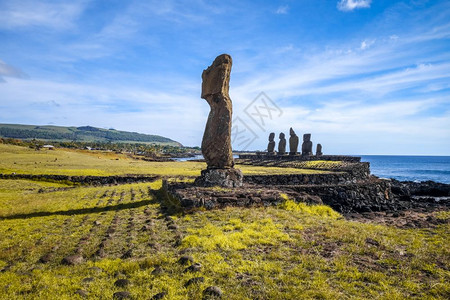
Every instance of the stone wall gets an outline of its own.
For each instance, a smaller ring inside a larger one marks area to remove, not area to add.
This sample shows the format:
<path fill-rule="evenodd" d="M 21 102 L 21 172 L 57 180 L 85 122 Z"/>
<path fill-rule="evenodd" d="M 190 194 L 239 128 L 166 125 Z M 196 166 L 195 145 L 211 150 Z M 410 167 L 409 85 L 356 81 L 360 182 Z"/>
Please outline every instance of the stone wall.
<path fill-rule="evenodd" d="M 345 172 L 343 173 L 336 173 L 314 174 L 296 174 L 274 175 L 248 175 L 244 176 L 244 182 L 246 183 L 264 185 L 286 185 L 309 184 L 334 184 L 355 182 L 357 179 L 350 174 Z"/>
<path fill-rule="evenodd" d="M 399 209 L 397 201 L 391 191 L 391 186 L 389 181 L 380 179 L 374 177 L 369 180 L 362 182 L 347 184 L 342 184 L 308 185 L 284 186 L 279 188 L 288 189 L 296 192 L 303 193 L 320 197 L 323 203 L 330 206 L 337 211 L 345 213 L 354 212 L 386 211 Z"/>
<path fill-rule="evenodd" d="M 199 208 L 214 209 L 230 206 L 243 207 L 276 205 L 281 203 L 283 199 L 279 190 L 273 188 L 267 187 L 263 189 L 259 186 L 249 187 L 249 186 L 230 189 L 201 187 L 190 184 L 182 183 L 170 183 L 166 180 L 163 180 L 162 189 L 165 193 L 170 206 L 183 209 L 185 211 L 195 210 Z"/>
<path fill-rule="evenodd" d="M 239 154 L 239 159 L 262 159 L 279 160 L 283 160 L 312 161 L 316 160 L 335 161 L 357 162 L 361 162 L 361 157 L 350 156 L 340 155 L 325 155 L 317 156 L 313 155 L 309 156 L 295 155 L 268 155 L 265 151 L 260 153 L 255 153 Z"/>
<path fill-rule="evenodd" d="M 350 174 L 353 178 L 358 179 L 364 179 L 370 176 L 370 162 L 359 162 L 337 161 L 330 162 L 325 161 L 323 162 L 317 161 L 311 165 L 311 161 L 287 160 L 256 159 L 235 159 L 236 164 L 251 165 L 273 167 L 284 167 L 289 168 L 308 169 L 326 171 L 330 171 L 334 172 L 341 173 L 345 172 Z"/>
<path fill-rule="evenodd" d="M 61 182 L 90 185 L 100 185 L 117 184 L 121 184 L 141 182 L 150 182 L 155 180 L 159 178 L 159 176 L 130 175 L 124 176 L 75 176 L 43 174 L 42 175 L 20 174 L 0 174 L 0 179 L 22 179 L 38 181 Z"/>

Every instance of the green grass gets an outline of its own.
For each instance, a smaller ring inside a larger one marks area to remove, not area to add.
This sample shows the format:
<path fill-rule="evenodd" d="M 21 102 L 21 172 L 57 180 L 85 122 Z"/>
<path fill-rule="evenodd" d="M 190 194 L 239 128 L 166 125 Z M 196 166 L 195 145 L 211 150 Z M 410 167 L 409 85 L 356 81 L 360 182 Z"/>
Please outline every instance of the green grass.
<path fill-rule="evenodd" d="M 169 176 L 199 176 L 202 169 L 206 169 L 206 164 L 201 162 L 150 162 L 139 160 L 135 160 L 123 154 L 118 154 L 111 152 L 90 151 L 61 149 L 36 151 L 28 148 L 12 145 L 0 144 L 0 153 L 2 158 L 0 161 L 0 173 L 37 174 L 80 175 L 104 176 L 132 174 L 139 174 Z M 239 166 L 243 173 L 248 175 L 255 174 L 267 175 L 292 173 L 297 174 L 305 174 L 320 173 L 325 171 L 319 171 L 302 169 L 252 166 Z"/>
<path fill-rule="evenodd" d="M 326 206 L 310 206 L 285 198 L 285 202 L 278 206 L 253 208 L 229 208 L 211 211 L 197 211 L 191 214 L 176 214 L 169 222 L 161 207 L 166 200 L 158 190 L 161 186 L 161 181 L 113 186 L 89 187 L 23 180 L 0 180 L 0 299 L 79 299 L 75 292 L 79 289 L 85 290 L 91 299 L 111 299 L 114 292 L 125 290 L 130 292 L 134 299 L 148 299 L 162 291 L 168 292 L 166 299 L 202 299 L 202 290 L 211 285 L 219 286 L 224 293 L 224 299 L 448 299 L 450 295 L 450 250 L 448 240 L 450 227 L 448 223 L 426 229 L 402 229 L 386 226 L 348 221 Z M 74 170 L 77 165 L 84 171 L 90 156 L 103 162 L 88 169 L 95 169 L 99 166 L 99 172 L 126 172 L 126 165 L 115 165 L 122 162 L 110 159 L 114 154 L 104 154 L 100 159 L 90 154 L 57 150 L 53 153 L 31 152 L 19 149 L 17 158 L 9 154 L 7 161 L 15 160 L 23 170 L 33 169 L 35 161 L 42 159 L 46 172 L 62 170 L 44 163 L 50 155 L 66 156 L 64 170 Z M 195 168 L 190 171 L 185 164 L 160 163 L 153 164 L 154 172 L 191 174 L 203 165 L 194 163 Z M 198 273 L 184 272 L 186 267 L 178 263 L 180 256 L 188 254 L 203 265 Z M 80 252 L 86 260 L 82 263 L 74 266 L 61 265 L 62 258 Z M 204 276 L 204 282 L 185 287 L 185 283 L 192 277 Z M 114 282 L 122 278 L 130 279 L 131 285 L 124 288 L 115 287 Z M 442 219 L 448 219 L 448 212 L 435 213 Z M 162 274 L 152 274 L 156 266 L 162 267 Z M 2 155 L 2 165 L 8 169 L 14 166 L 4 162 Z M 46 254 L 48 259 L 45 264 L 38 261 Z M 147 163 L 143 162 L 137 169 L 144 171 Z M 132 257 L 122 257 L 131 249 Z M 175 230 L 167 227 L 172 223 L 176 225 Z"/>

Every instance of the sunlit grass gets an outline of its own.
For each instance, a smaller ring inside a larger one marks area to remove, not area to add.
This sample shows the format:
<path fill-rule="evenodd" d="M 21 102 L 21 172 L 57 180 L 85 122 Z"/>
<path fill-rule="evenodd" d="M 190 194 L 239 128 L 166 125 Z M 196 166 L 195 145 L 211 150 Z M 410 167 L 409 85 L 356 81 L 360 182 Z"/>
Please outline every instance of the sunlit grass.
<path fill-rule="evenodd" d="M 385 226 L 346 221 L 327 206 L 310 206 L 287 199 L 278 207 L 231 208 L 211 211 L 200 211 L 186 215 L 181 214 L 172 217 L 179 230 L 170 230 L 160 208 L 160 200 L 147 193 L 149 188 L 157 191 L 161 186 L 161 182 L 99 187 L 72 187 L 67 190 L 47 191 L 39 193 L 39 189 L 50 189 L 52 184 L 26 181 L 1 180 L 2 200 L 0 215 L 9 219 L 0 219 L 0 269 L 7 268 L 0 275 L 4 299 L 40 298 L 45 299 L 73 299 L 76 290 L 83 289 L 93 298 L 111 298 L 113 293 L 124 289 L 113 285 L 118 278 L 127 278 L 132 284 L 125 289 L 136 299 L 145 299 L 164 290 L 170 299 L 201 299 L 204 287 L 217 284 L 224 292 L 227 299 L 288 299 L 385 298 L 394 294 L 398 298 L 422 297 L 446 299 L 450 292 L 447 282 L 450 278 L 449 270 L 448 224 L 427 230 L 403 230 Z M 183 272 L 186 267 L 177 263 L 181 253 L 189 254 L 203 266 L 199 273 Z M 60 262 L 64 256 L 72 254 L 81 245 L 86 262 L 75 266 L 63 266 Z M 98 257 L 94 254 L 115 217 L 119 217 L 116 227 L 105 248 L 105 257 Z M 204 282 L 185 288 L 185 282 L 196 276 L 204 276 Z M 39 258 L 49 252 L 54 254 L 47 264 L 38 263 Z M 120 257 L 131 246 L 134 257 L 126 259 Z M 151 274 L 156 266 L 161 266 L 164 272 L 159 275 Z M 141 231 L 147 220 L 152 220 L 150 230 Z M 126 204 L 139 203 L 136 207 L 118 207 L 119 202 Z M 376 241 L 378 246 L 365 242 L 369 238 Z M 36 212 L 55 214 L 34 216 Z M 88 282 L 82 281 L 89 277 L 94 279 Z M 181 243 L 175 243 L 178 235 Z M 74 214 L 63 214 L 69 210 Z M 130 230 L 130 219 L 134 225 Z M 153 245 L 160 244 L 156 250 Z"/>
<path fill-rule="evenodd" d="M 0 172 L 5 173 L 32 174 L 41 174 L 74 175 L 84 176 L 88 175 L 95 176 L 104 176 L 134 174 L 149 175 L 172 176 L 199 176 L 202 169 L 206 169 L 206 164 L 202 162 L 151 162 L 133 159 L 123 154 L 118 154 L 110 152 L 59 149 L 53 150 L 42 150 L 38 151 L 23 147 L 11 145 L 0 144 L 0 153 L 2 157 L 0 161 Z M 247 175 L 253 175 L 258 174 L 262 175 L 285 174 L 289 173 L 298 174 L 305 174 L 320 173 L 325 171 L 309 170 L 305 169 L 250 166 L 238 166 Z"/>
<path fill-rule="evenodd" d="M 79 299 L 75 292 L 80 289 L 88 293 L 88 299 L 112 299 L 114 292 L 127 290 L 134 299 L 148 299 L 159 292 L 167 292 L 166 299 L 202 299 L 202 290 L 211 285 L 221 287 L 225 299 L 450 299 L 450 249 L 448 245 L 450 225 L 445 223 L 434 228 L 422 229 L 400 229 L 387 226 L 347 221 L 327 206 L 298 203 L 284 195 L 285 201 L 279 206 L 243 208 L 232 207 L 210 211 L 200 210 L 190 214 L 179 213 L 168 218 L 162 207 L 165 201 L 163 193 L 158 193 L 162 181 L 97 187 L 79 186 L 24 180 L 0 180 L 0 299 Z M 100 158 L 90 153 L 57 150 L 51 154 L 22 148 L 1 148 L 7 155 L 6 162 L 1 159 L 2 168 L 26 172 L 67 174 L 68 170 L 85 172 L 99 168 L 99 172 L 124 174 L 129 173 L 125 163 L 135 162 L 119 155 L 119 161 L 115 160 L 115 154 L 106 154 Z M 153 163 L 153 172 L 167 175 L 196 174 L 205 164 L 203 163 Z M 194 273 L 184 270 L 190 265 L 181 265 L 178 261 L 181 255 L 189 255 L 202 266 L 199 272 Z M 61 264 L 62 258 L 79 252 L 85 258 L 82 264 L 71 266 Z M 63 161 L 64 167 L 53 166 L 49 161 L 53 154 Z M 127 278 L 130 282 L 129 286 L 121 288 L 114 285 L 115 280 Z M 147 172 L 148 162 L 136 162 L 136 169 Z M 205 281 L 186 286 L 189 279 L 202 276 Z M 46 166 L 38 172 L 34 170 L 35 160 Z M 441 219 L 448 219 L 448 211 L 435 214 Z M 100 162 L 89 167 L 90 158 Z M 38 261 L 47 255 L 49 260 L 44 263 Z M 161 267 L 161 273 L 153 273 L 156 267 Z M 132 256 L 122 256 L 132 249 Z"/>

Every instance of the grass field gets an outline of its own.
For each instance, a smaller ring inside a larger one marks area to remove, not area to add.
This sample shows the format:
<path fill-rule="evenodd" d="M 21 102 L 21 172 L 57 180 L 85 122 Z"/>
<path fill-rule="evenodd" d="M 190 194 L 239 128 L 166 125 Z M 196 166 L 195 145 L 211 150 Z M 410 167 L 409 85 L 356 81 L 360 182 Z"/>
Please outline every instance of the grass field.
<path fill-rule="evenodd" d="M 62 184 L 23 180 L 0 180 L 0 299 L 82 299 L 81 293 L 89 299 L 112 299 L 115 292 L 127 291 L 133 299 L 150 299 L 158 293 L 166 292 L 164 299 L 202 299 L 202 291 L 209 286 L 218 286 L 223 292 L 223 299 L 450 299 L 450 271 L 449 223 L 425 229 L 400 229 L 386 226 L 348 221 L 326 206 L 309 206 L 286 199 L 279 207 L 238 208 L 169 215 L 163 210 L 165 199 L 160 191 L 161 181 L 101 187 L 69 186 Z M 19 172 L 37 174 L 101 175 L 122 174 L 196 175 L 204 165 L 200 163 L 163 163 L 135 162 L 121 155 L 58 150 L 51 152 L 37 151 L 0 144 L 1 172 Z M 194 268 L 178 263 L 182 255 L 188 255 L 202 266 Z M 76 256 L 79 260 L 73 265 L 63 264 L 62 259 Z M 264 171 L 256 168 L 244 168 L 247 173 Z M 448 218 L 449 214 L 441 213 L 441 218 Z M 265 172 L 277 173 L 276 168 Z"/>
<path fill-rule="evenodd" d="M 36 174 L 83 175 L 103 176 L 133 174 L 139 174 L 169 176 L 199 176 L 201 170 L 206 168 L 206 164 L 202 162 L 149 162 L 141 160 L 135 160 L 123 154 L 117 154 L 113 152 L 78 150 L 59 149 L 53 150 L 42 150 L 38 151 L 23 147 L 4 144 L 0 144 L 0 152 L 1 156 L 0 165 L 0 173 Z M 246 174 L 274 174 L 295 173 L 300 174 L 319 173 L 325 171 L 319 171 L 306 169 L 250 166 L 238 166 Z"/>

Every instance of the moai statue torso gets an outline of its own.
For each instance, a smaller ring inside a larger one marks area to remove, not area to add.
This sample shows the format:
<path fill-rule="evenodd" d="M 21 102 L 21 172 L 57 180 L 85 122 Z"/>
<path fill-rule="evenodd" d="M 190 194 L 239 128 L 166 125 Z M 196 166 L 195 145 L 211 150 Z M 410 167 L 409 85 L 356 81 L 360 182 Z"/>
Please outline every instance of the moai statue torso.
<path fill-rule="evenodd" d="M 317 144 L 316 151 L 316 156 L 320 156 L 323 155 L 322 150 L 322 146 L 321 144 Z"/>
<path fill-rule="evenodd" d="M 312 155 L 312 149 L 313 145 L 311 141 L 310 142 L 311 134 L 304 134 L 303 137 L 302 151 L 302 155 L 305 156 Z"/>
<path fill-rule="evenodd" d="M 269 138 L 269 142 L 267 148 L 268 154 L 274 154 L 275 144 L 274 137 L 275 139 L 275 133 L 270 133 Z"/>
<path fill-rule="evenodd" d="M 286 153 L 286 142 L 285 135 L 284 133 L 280 133 L 279 138 L 280 139 L 278 147 L 278 155 L 282 155 Z"/>
<path fill-rule="evenodd" d="M 292 128 L 290 128 L 290 136 L 289 141 L 290 153 L 288 154 L 292 155 L 296 155 L 298 150 L 299 139 Z"/>

